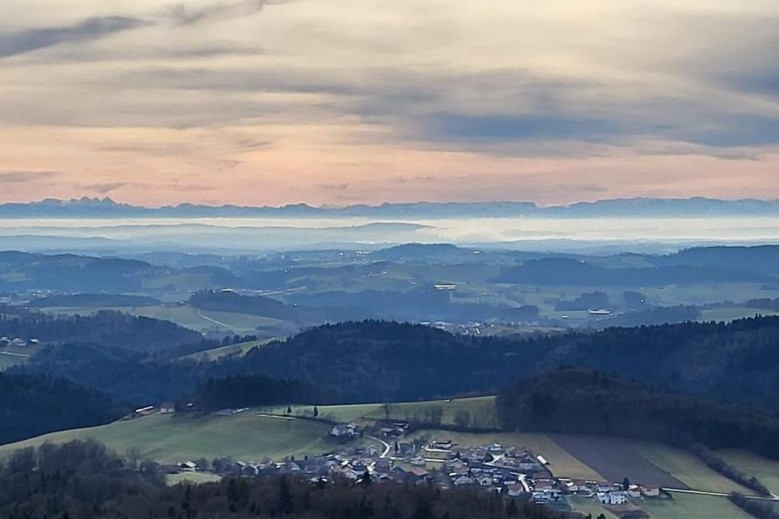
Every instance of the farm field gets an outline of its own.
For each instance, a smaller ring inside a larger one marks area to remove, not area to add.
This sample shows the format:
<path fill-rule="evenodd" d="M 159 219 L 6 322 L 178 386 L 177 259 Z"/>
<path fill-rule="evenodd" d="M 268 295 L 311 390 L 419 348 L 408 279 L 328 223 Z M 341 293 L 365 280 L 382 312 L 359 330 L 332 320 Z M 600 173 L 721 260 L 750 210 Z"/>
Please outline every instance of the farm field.
<path fill-rule="evenodd" d="M 766 316 L 771 315 L 778 315 L 779 312 L 768 310 L 763 310 L 746 307 L 730 307 L 728 308 L 718 308 L 704 309 L 701 313 L 700 321 L 731 321 L 742 318 L 753 317 L 757 315 L 762 315 Z"/>
<path fill-rule="evenodd" d="M 684 489 L 689 488 L 686 484 L 655 465 L 640 455 L 630 442 L 621 439 L 580 435 L 556 434 L 551 437 L 566 450 L 585 464 L 591 467 L 609 481 L 622 481 L 626 476 L 633 482 L 649 485 Z"/>
<path fill-rule="evenodd" d="M 734 505 L 725 497 L 673 493 L 673 500 L 663 498 L 637 500 L 635 504 L 649 514 L 651 519 L 753 519 L 751 516 Z M 598 502 L 596 498 L 574 497 L 567 497 L 573 510 L 586 514 L 592 514 L 593 519 L 603 513 L 607 519 L 618 519 L 617 516 L 603 508 Z"/>
<path fill-rule="evenodd" d="M 633 445 L 639 454 L 651 462 L 685 483 L 688 487 L 702 491 L 728 493 L 736 490 L 746 495 L 753 495 L 754 492 L 734 482 L 709 468 L 700 460 L 689 452 L 661 444 L 642 442 L 634 442 Z"/>
<path fill-rule="evenodd" d="M 779 461 L 768 459 L 747 451 L 735 450 L 723 450 L 716 453 L 729 464 L 750 476 L 755 476 L 760 480 L 775 494 L 779 494 Z"/>
<path fill-rule="evenodd" d="M 0 447 L 0 457 L 20 448 L 39 445 L 48 441 L 58 443 L 79 439 L 93 438 L 122 454 L 133 448 L 138 449 L 142 456 L 163 463 L 171 464 L 202 457 L 209 459 L 220 457 L 258 461 L 266 457 L 279 460 L 286 456 L 316 455 L 333 450 L 338 446 L 328 437 L 329 425 L 314 422 L 286 418 L 257 416 L 256 412 L 248 411 L 230 416 L 212 415 L 198 417 L 182 415 L 155 415 L 129 420 L 122 420 L 103 426 L 85 429 L 60 432 Z"/>
<path fill-rule="evenodd" d="M 4 352 L 0 352 L 0 371 L 3 371 L 11 367 L 25 363 L 29 357 L 25 357 L 10 353 Z"/>
<path fill-rule="evenodd" d="M 171 486 L 183 483 L 201 484 L 221 481 L 222 476 L 213 473 L 193 472 L 183 472 L 176 474 L 167 474 L 165 477 L 165 481 L 167 485 Z"/>
<path fill-rule="evenodd" d="M 180 360 L 196 360 L 215 361 L 225 357 L 236 355 L 240 356 L 244 355 L 253 348 L 263 346 L 275 339 L 264 339 L 262 340 L 252 341 L 222 346 L 208 350 L 201 351 L 181 357 Z"/>
<path fill-rule="evenodd" d="M 597 518 L 599 514 L 603 514 L 608 519 L 619 519 L 616 515 L 612 514 L 601 506 L 597 498 L 593 497 L 569 496 L 567 500 L 571 506 L 572 510 L 580 512 L 584 514 L 591 514 L 593 518 Z"/>
<path fill-rule="evenodd" d="M 660 499 L 656 500 L 643 500 L 638 504 L 654 519 L 753 519 L 753 517 L 734 505 L 725 497 L 695 495 L 674 493 L 674 501 Z"/>
<path fill-rule="evenodd" d="M 298 325 L 287 321 L 253 315 L 231 312 L 202 311 L 190 305 L 181 304 L 179 305 L 168 305 L 102 308 L 105 310 L 112 310 L 140 316 L 170 321 L 182 326 L 205 334 L 216 333 L 235 335 L 256 335 L 266 338 L 291 335 L 299 330 Z M 48 313 L 71 315 L 87 315 L 96 313 L 100 309 L 90 308 L 68 307 L 55 307 L 43 309 Z"/>
<path fill-rule="evenodd" d="M 0 351 L 0 372 L 14 366 L 23 364 L 43 348 L 39 345 L 30 345 L 23 347 L 7 347 Z"/>
<path fill-rule="evenodd" d="M 428 421 L 431 412 L 441 411 L 441 423 L 445 425 L 454 425 L 458 413 L 467 412 L 470 419 L 470 426 L 489 428 L 497 426 L 497 412 L 494 396 L 479 397 L 432 401 L 383 404 L 365 404 L 322 406 L 318 407 L 320 417 L 345 422 L 357 421 L 362 422 L 372 422 L 388 418 L 394 420 Z M 299 406 L 291 406 L 293 415 L 310 416 L 313 411 L 313 405 L 303 405 Z M 272 407 L 263 409 L 272 414 L 284 414 L 286 407 Z"/>

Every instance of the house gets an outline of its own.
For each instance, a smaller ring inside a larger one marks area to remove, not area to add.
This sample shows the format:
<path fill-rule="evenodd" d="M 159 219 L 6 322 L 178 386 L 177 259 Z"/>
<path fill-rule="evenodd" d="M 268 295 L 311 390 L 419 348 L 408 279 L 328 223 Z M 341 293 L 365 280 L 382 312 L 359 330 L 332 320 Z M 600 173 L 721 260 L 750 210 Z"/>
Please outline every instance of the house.
<path fill-rule="evenodd" d="M 612 491 L 610 492 L 600 492 L 596 495 L 601 504 L 606 505 L 614 506 L 621 505 L 628 503 L 628 497 L 626 492 L 622 491 Z"/>
<path fill-rule="evenodd" d="M 525 493 L 525 487 L 520 483 L 511 483 L 506 486 L 506 492 L 508 497 L 518 497 Z"/>
<path fill-rule="evenodd" d="M 476 483 L 475 480 L 467 476 L 464 476 L 464 475 L 459 477 L 454 480 L 454 485 L 457 486 L 464 486 L 473 485 Z"/>
<path fill-rule="evenodd" d="M 392 466 L 390 459 L 380 459 L 376 461 L 376 462 L 373 468 L 374 472 L 378 474 L 389 474 L 391 470 Z"/>
<path fill-rule="evenodd" d="M 165 402 L 160 405 L 160 414 L 171 414 L 175 412 L 175 404 L 172 402 Z"/>
<path fill-rule="evenodd" d="M 433 441 L 431 445 L 432 448 L 444 450 L 451 450 L 453 444 L 452 440 L 446 439 L 439 439 Z"/>
<path fill-rule="evenodd" d="M 555 488 L 555 481 L 551 479 L 545 478 L 540 478 L 536 480 L 535 479 L 534 490 L 539 491 L 549 491 Z"/>
<path fill-rule="evenodd" d="M 642 496 L 640 487 L 638 485 L 632 484 L 630 484 L 628 490 L 627 489 L 627 494 L 629 498 L 639 498 Z"/>
<path fill-rule="evenodd" d="M 332 427 L 330 433 L 331 436 L 340 439 L 350 439 L 356 436 L 361 434 L 361 430 L 358 425 L 351 423 L 347 424 L 338 424 Z"/>
<path fill-rule="evenodd" d="M 180 464 L 180 468 L 184 471 L 189 472 L 195 472 L 197 469 L 197 464 L 191 461 L 187 461 Z"/>
<path fill-rule="evenodd" d="M 608 482 L 601 482 L 596 484 L 596 492 L 601 493 L 607 493 L 613 490 L 614 490 L 614 485 Z"/>
<path fill-rule="evenodd" d="M 135 409 L 134 414 L 136 416 L 147 416 L 152 414 L 155 410 L 155 406 L 146 406 L 141 408 Z"/>
<path fill-rule="evenodd" d="M 493 485 L 493 478 L 490 476 L 483 475 L 476 479 L 479 486 L 485 487 L 488 487 Z"/>
<path fill-rule="evenodd" d="M 641 494 L 645 497 L 651 498 L 652 497 L 659 497 L 660 495 L 660 488 L 658 487 L 653 487 L 643 486 L 639 489 L 641 490 Z"/>
<path fill-rule="evenodd" d="M 23 347 L 27 345 L 26 341 L 20 338 L 14 338 L 10 343 L 11 346 L 16 347 Z"/>

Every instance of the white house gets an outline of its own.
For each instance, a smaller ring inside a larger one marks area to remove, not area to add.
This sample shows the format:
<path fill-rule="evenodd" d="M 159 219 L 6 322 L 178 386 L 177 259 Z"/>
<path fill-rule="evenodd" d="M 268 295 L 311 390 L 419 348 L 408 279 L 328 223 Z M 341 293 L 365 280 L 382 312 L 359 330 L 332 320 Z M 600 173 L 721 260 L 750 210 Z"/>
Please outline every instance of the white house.
<path fill-rule="evenodd" d="M 598 493 L 597 496 L 601 504 L 614 506 L 617 505 L 622 505 L 628 503 L 628 497 L 625 491 L 612 491 L 607 493 L 601 492 Z"/>

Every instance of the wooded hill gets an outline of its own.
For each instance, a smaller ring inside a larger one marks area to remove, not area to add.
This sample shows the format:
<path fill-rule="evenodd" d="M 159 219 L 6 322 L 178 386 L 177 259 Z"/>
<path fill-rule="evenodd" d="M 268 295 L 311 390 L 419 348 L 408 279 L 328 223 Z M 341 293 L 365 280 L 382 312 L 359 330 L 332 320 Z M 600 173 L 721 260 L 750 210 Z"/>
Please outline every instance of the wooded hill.
<path fill-rule="evenodd" d="M 712 449 L 743 448 L 773 458 L 779 458 L 779 419 L 774 415 L 749 411 L 674 393 L 661 392 L 640 383 L 618 378 L 592 370 L 569 369 L 527 378 L 501 391 L 496 402 L 502 429 L 513 430 L 607 435 L 667 443 L 685 448 L 701 442 Z"/>
<path fill-rule="evenodd" d="M 119 418 L 124 414 L 123 410 L 104 394 L 61 379 L 20 375 L 11 375 L 0 373 L 0 445 L 54 431 L 104 424 Z"/>
<path fill-rule="evenodd" d="M 172 399 L 209 378 L 239 375 L 262 375 L 305 382 L 318 390 L 318 400 L 345 403 L 418 400 L 473 394 L 492 394 L 523 376 L 556 370 L 561 366 L 582 367 L 617 373 L 660 388 L 771 411 L 779 410 L 779 402 L 774 397 L 779 391 L 779 317 L 746 319 L 728 324 L 704 324 L 692 323 L 633 328 L 613 328 L 598 332 L 572 332 L 548 336 L 504 338 L 480 338 L 455 335 L 425 326 L 376 321 L 350 322 L 313 328 L 287 340 L 251 350 L 245 357 L 209 363 L 172 363 L 152 357 L 98 347 L 71 346 L 45 350 L 19 371 L 60 376 L 121 396 L 130 395 Z"/>

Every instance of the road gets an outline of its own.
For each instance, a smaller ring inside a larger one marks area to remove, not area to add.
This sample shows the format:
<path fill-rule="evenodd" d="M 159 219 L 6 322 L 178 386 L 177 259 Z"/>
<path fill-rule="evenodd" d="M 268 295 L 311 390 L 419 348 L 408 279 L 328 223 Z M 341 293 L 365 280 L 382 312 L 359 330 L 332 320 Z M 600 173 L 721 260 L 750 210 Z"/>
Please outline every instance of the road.
<path fill-rule="evenodd" d="M 721 497 L 728 497 L 729 493 L 715 492 L 703 491 L 687 489 L 665 488 L 662 489 L 672 493 L 688 494 Z M 779 502 L 779 498 L 775 495 L 771 497 L 748 495 L 744 495 L 745 498 L 750 499 L 775 502 Z"/>
<path fill-rule="evenodd" d="M 389 444 L 386 442 L 376 437 L 372 436 L 366 436 L 366 437 L 383 445 L 384 449 L 383 453 L 380 456 L 380 458 L 386 458 L 391 448 Z"/>
<path fill-rule="evenodd" d="M 219 321 L 207 316 L 202 313 L 202 311 L 198 311 L 198 315 L 202 318 L 210 322 L 226 328 L 228 329 L 232 329 L 232 327 L 228 324 Z"/>
<path fill-rule="evenodd" d="M 21 354 L 9 352 L 2 351 L 4 352 L 0 352 L 0 354 L 5 355 L 17 357 L 25 358 L 29 358 L 32 356 L 30 355 Z"/>

